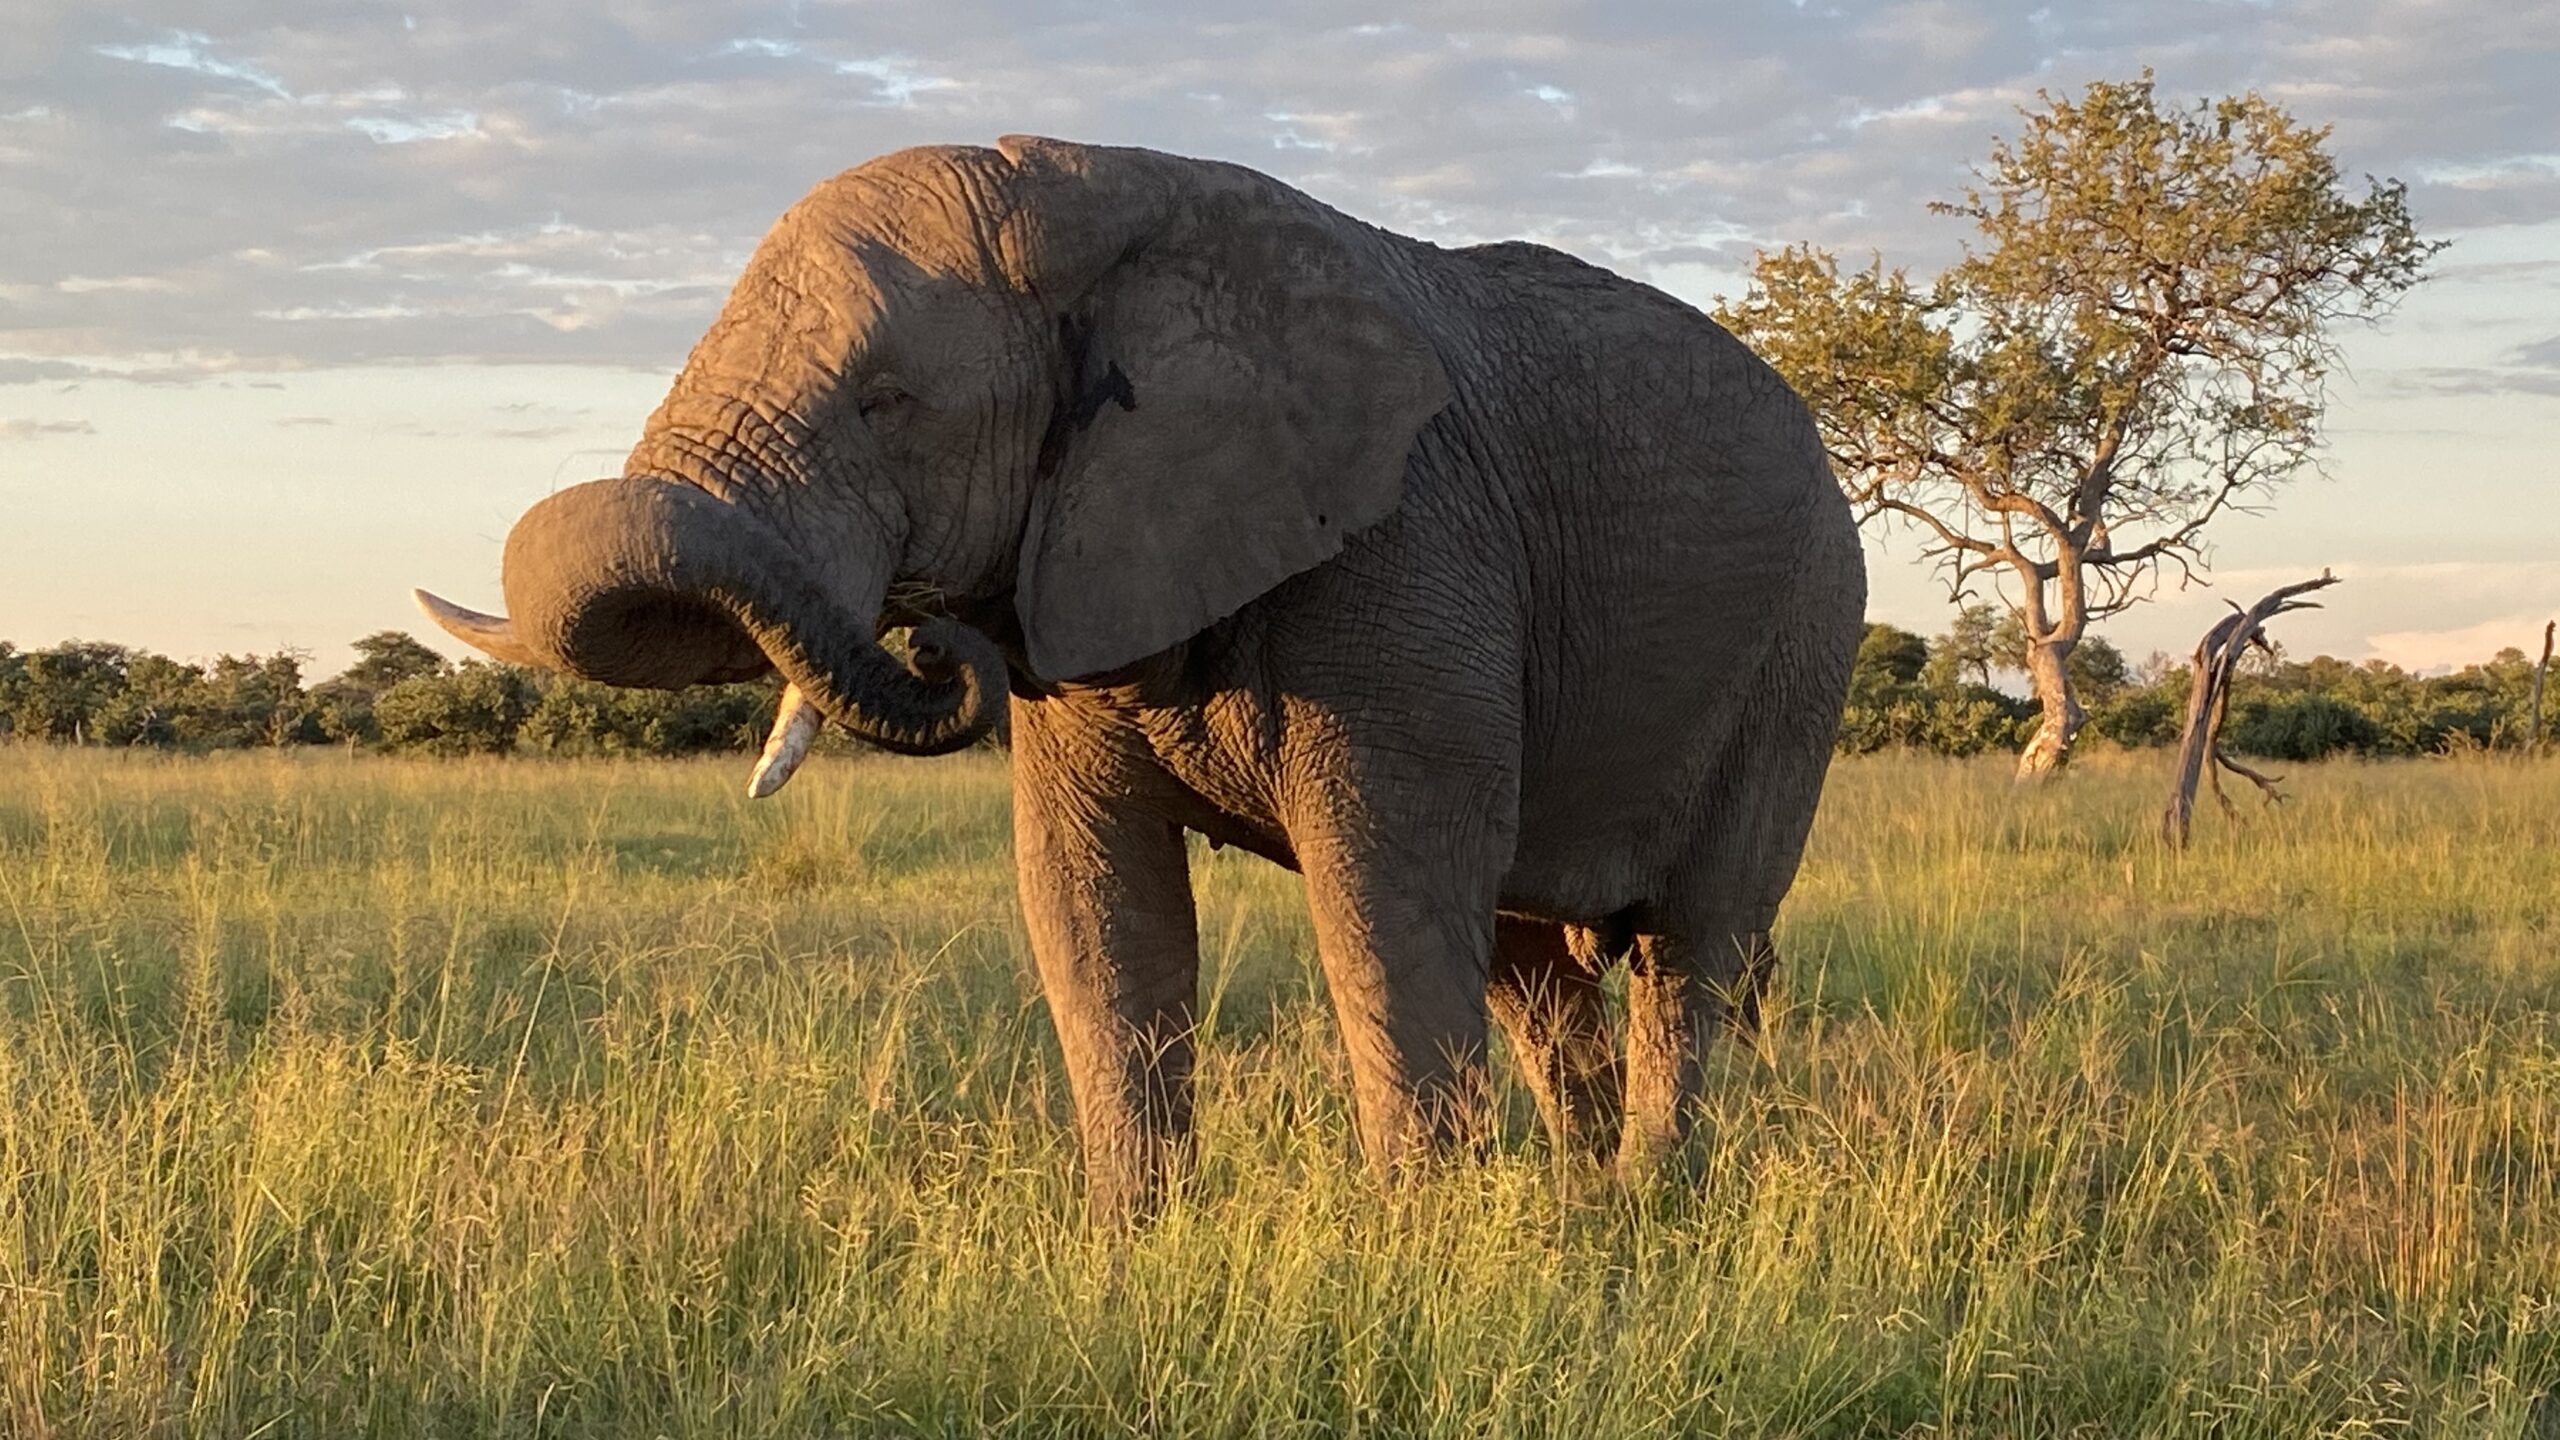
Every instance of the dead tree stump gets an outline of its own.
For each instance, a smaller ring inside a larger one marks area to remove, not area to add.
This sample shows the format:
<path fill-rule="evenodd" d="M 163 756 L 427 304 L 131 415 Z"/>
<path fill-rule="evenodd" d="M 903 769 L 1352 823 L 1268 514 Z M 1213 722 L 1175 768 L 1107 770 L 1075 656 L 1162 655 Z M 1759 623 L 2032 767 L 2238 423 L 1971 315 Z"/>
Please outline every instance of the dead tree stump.
<path fill-rule="evenodd" d="M 2546 622 L 2541 655 L 2536 667 L 2531 692 L 2530 714 L 2527 738 L 2527 754 L 2538 755 L 2541 749 L 2543 701 L 2546 677 L 2553 654 L 2555 630 L 2560 628 L 2560 622 Z"/>
<path fill-rule="evenodd" d="M 2191 660 L 2193 678 L 2171 796 L 2163 818 L 2162 835 L 2172 849 L 2183 849 L 2189 840 L 2195 792 L 2199 780 L 2210 778 L 2216 798 L 2228 813 L 2233 807 L 2221 788 L 2218 771 L 2227 769 L 2255 783 L 2272 801 L 2283 798 L 2276 787 L 2281 777 L 2269 776 L 2234 761 L 2219 750 L 2218 739 L 2228 709 L 2230 681 L 2249 648 L 2268 649 L 2262 625 L 2274 615 L 2319 606 L 2294 597 L 2338 582 L 2326 569 L 2319 578 L 2278 588 L 2244 611 L 2238 607 L 2207 632 Z"/>

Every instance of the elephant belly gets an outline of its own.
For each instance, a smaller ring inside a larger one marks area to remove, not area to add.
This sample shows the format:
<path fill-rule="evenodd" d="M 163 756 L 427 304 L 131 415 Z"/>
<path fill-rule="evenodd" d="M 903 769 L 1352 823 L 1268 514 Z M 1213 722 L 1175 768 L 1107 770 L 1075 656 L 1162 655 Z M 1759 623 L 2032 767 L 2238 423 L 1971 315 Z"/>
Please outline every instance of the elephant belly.
<path fill-rule="evenodd" d="M 1778 546 L 1776 562 L 1641 565 L 1610 588 L 1626 598 L 1596 616 L 1593 607 L 1560 606 L 1556 627 L 1571 626 L 1573 643 L 1555 645 L 1553 660 L 1532 652 L 1516 852 L 1502 889 L 1504 907 L 1544 918 L 1592 925 L 1654 898 L 1708 816 L 1716 772 L 1731 759 L 1747 703 L 1766 680 L 1775 638 L 1792 601 L 1791 546 Z M 1694 548 L 1737 553 L 1714 535 L 1695 539 Z M 1668 546 L 1658 553 L 1678 556 L 1693 547 Z"/>
<path fill-rule="evenodd" d="M 1594 925 L 1658 896 L 1664 877 L 1677 863 L 1697 825 L 1708 777 L 1730 742 L 1735 706 L 1709 695 L 1672 726 L 1655 717 L 1567 744 L 1524 775 L 1515 857 L 1501 884 L 1501 905 L 1506 911 L 1564 922 Z"/>

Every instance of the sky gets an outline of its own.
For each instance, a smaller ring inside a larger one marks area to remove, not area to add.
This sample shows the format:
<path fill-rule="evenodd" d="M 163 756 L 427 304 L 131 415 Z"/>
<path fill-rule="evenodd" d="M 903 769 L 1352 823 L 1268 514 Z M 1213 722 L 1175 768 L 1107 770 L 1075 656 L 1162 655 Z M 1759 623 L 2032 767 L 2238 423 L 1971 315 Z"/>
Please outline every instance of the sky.
<path fill-rule="evenodd" d="M 407 603 L 412 584 L 493 606 L 502 538 L 517 513 L 558 486 L 612 472 L 771 219 L 823 177 L 900 146 L 1028 132 L 1229 159 L 1266 171 L 1360 217 L 1443 244 L 1521 237 L 1557 246 L 1702 305 L 1740 290 L 1753 249 L 1806 241 L 1928 272 L 1959 253 L 1960 223 L 1929 215 L 2037 96 L 2154 69 L 2163 95 L 2198 99 L 2254 88 L 2333 132 L 2343 170 L 2405 179 L 2423 232 L 2452 242 L 2425 284 L 2380 328 L 2351 330 L 2330 397 L 2323 471 L 2278 491 L 2264 512 L 2217 521 L 2208 588 L 2170 589 L 2102 628 L 2127 654 L 2185 653 L 2226 604 L 2329 567 L 2347 581 L 2275 629 L 2288 650 L 2442 668 L 2529 643 L 2560 608 L 2560 5 L 2543 0 L 2141 0 L 2111 3 L 1472 0 L 1439 4 L 1203 0 L 706 3 L 696 0 L 455 0 L 432 7 L 241 0 L 119 7 L 80 0 L 11 0 L 0 62 L 0 637 L 27 649 L 73 637 L 117 640 L 189 658 L 299 646 L 327 674 L 374 629 L 428 630 Z M 1871 536 L 1871 615 L 1928 633 L 1946 628 L 1949 602 L 1906 535 Z"/>

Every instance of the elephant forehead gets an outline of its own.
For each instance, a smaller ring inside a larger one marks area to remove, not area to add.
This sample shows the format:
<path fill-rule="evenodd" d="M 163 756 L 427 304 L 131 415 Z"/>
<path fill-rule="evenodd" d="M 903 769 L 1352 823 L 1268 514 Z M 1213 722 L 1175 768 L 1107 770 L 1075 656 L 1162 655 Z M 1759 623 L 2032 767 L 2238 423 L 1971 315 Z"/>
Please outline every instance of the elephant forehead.
<path fill-rule="evenodd" d="M 995 152 L 971 147 L 938 146 L 896 152 L 823 181 L 776 226 L 776 238 L 833 252 L 872 271 L 885 288 L 904 277 L 961 279 L 980 283 L 991 277 L 993 227 L 1010 206 L 1006 182 L 1011 172 Z"/>

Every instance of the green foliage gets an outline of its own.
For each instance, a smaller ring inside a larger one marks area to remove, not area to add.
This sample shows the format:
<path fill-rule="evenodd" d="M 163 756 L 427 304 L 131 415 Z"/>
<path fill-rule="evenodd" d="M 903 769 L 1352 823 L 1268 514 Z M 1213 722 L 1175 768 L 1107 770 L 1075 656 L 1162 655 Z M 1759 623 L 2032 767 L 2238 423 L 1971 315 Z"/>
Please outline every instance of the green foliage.
<path fill-rule="evenodd" d="M 1845 711 L 1836 750 L 1844 754 L 1866 754 L 1889 750 L 1918 750 L 1958 757 L 2013 752 L 2025 739 L 2035 720 L 2033 706 L 1996 690 L 1968 686 L 1952 694 L 1913 688 L 1881 704 L 1853 706 Z"/>
<path fill-rule="evenodd" d="M 301 685 L 302 656 L 288 651 L 264 657 L 219 656 L 207 673 L 179 730 L 180 743 L 188 748 L 209 749 L 310 743 L 324 738 Z"/>
<path fill-rule="evenodd" d="M 1883 622 L 1869 622 L 1854 660 L 1849 695 L 1851 705 L 1889 703 L 1899 691 L 1918 682 L 1929 658 L 1929 643 L 1917 634 Z"/>
<path fill-rule="evenodd" d="M 432 755 L 497 754 L 513 749 L 518 732 L 539 698 L 531 676 L 518 666 L 472 660 L 440 673 L 411 676 L 385 690 L 375 704 L 375 716 L 383 744 L 392 750 L 413 750 Z"/>
<path fill-rule="evenodd" d="M 1962 638 L 1941 637 L 1936 645 L 1909 631 L 1883 623 L 1869 623 L 1855 661 L 1836 750 L 1847 755 L 1909 748 L 1961 756 L 2012 750 L 2021 742 L 2034 714 L 2032 707 L 1996 689 L 1957 678 L 1962 671 L 1941 658 L 1966 643 Z"/>
<path fill-rule="evenodd" d="M 83 641 L 27 653 L 0 641 L 0 738 L 195 751 L 337 743 L 422 754 L 667 755 L 753 751 L 761 745 L 778 697 L 773 681 L 666 692 L 622 689 L 486 661 L 453 666 L 398 631 L 358 641 L 358 664 L 305 690 L 301 655 L 225 656 L 200 666 L 117 645 Z M 2424 678 L 2378 662 L 2358 665 L 2328 657 L 2263 664 L 2241 675 L 2224 742 L 2237 752 L 2294 760 L 2342 752 L 2401 757 L 2522 743 L 2533 665 L 2513 648 L 2485 664 Z M 1869 624 L 1856 657 L 1837 747 L 1845 755 L 1911 749 L 1962 757 L 2016 750 L 2035 726 L 2034 703 L 1975 678 L 2018 673 L 1992 607 L 1974 606 L 1934 641 L 1889 624 Z M 2090 703 L 2089 730 L 2119 748 L 2164 745 L 2177 740 L 2189 682 L 2185 667 L 2153 661 L 2137 673 L 2114 646 L 2093 634 L 2072 655 L 2072 673 Z"/>
<path fill-rule="evenodd" d="M 1963 197 L 1932 209 L 1971 222 L 1976 238 L 1959 262 L 1926 283 L 1877 257 L 1860 269 L 1808 245 L 1759 254 L 1745 295 L 1720 306 L 1718 318 L 1770 362 L 1807 400 L 1845 488 L 1863 512 L 1917 528 L 1956 592 L 1991 572 L 2018 597 L 2018 633 L 1999 649 L 2067 661 L 2090 623 L 2143 600 L 2162 567 L 2200 568 L 2206 526 L 2314 464 L 2337 326 L 2387 314 L 2441 246 L 2419 238 L 2399 181 L 2350 188 L 2327 149 L 2328 135 L 2255 93 L 2182 108 L 2160 104 L 2148 71 L 2139 81 L 2093 83 L 2076 99 L 2042 94 L 2015 141 L 1998 141 Z M 2061 713 L 2081 678 L 2052 663 L 2030 668 L 2049 713 Z"/>
<path fill-rule="evenodd" d="M 101 642 L 70 641 L 53 648 L 14 656 L 5 700 L 13 734 L 21 738 L 82 741 L 95 739 L 96 721 L 109 702 L 122 691 L 132 654 L 125 647 Z"/>
<path fill-rule="evenodd" d="M 2082 637 L 2066 659 L 2066 666 L 2078 694 L 2094 708 L 2105 703 L 2124 689 L 2131 681 L 2130 666 L 2120 650 L 2101 636 L 2090 634 Z"/>
<path fill-rule="evenodd" d="M 91 701 L 83 738 L 111 745 L 136 745 L 165 748 L 179 745 L 187 721 L 207 687 L 203 667 L 186 665 L 149 652 L 130 654 L 115 688 Z"/>
<path fill-rule="evenodd" d="M 2265 720 L 2251 722 L 2249 743 L 2288 747 L 2256 751 L 2270 756 L 2321 753 L 2346 748 L 2384 755 L 2412 755 L 2520 744 L 2525 737 L 2533 664 L 2511 647 L 2486 663 L 2435 676 L 2419 677 L 2377 660 L 2358 665 L 2323 656 L 2307 662 L 2281 661 L 2255 674 L 2245 674 L 2236 692 L 2226 736 L 2239 749 L 2238 731 L 2253 704 L 2263 709 Z M 2298 720 L 2292 710 L 2314 697 L 2326 697 L 2353 713 L 2354 719 L 2319 708 L 2302 708 Z M 2312 750 L 2312 741 L 2331 733 L 2337 737 L 2328 749 Z"/>
<path fill-rule="evenodd" d="M 522 728 L 521 739 L 529 747 L 551 754 L 634 754 L 675 755 L 751 749 L 760 746 L 778 705 L 779 687 L 771 682 L 688 688 L 682 691 L 636 690 L 553 676 Z"/>
<path fill-rule="evenodd" d="M 2233 707 L 2221 733 L 2221 744 L 2234 752 L 2281 760 L 2308 761 L 2341 752 L 2371 751 L 2379 747 L 2380 730 L 2362 711 L 2338 698 L 2314 692 L 2276 695 L 2240 702 Z"/>
<path fill-rule="evenodd" d="M 2326 147 L 2328 129 L 2306 126 L 2254 93 L 2180 110 L 2159 105 L 2148 73 L 2138 82 L 2092 84 L 2077 101 L 2044 94 L 2019 140 L 1997 142 L 1976 187 L 1936 210 L 1974 222 L 1980 245 L 1927 286 L 1881 263 L 1844 273 L 1833 255 L 1801 245 L 1758 257 L 1749 291 L 1718 314 L 1805 394 L 1850 491 L 1869 508 L 1920 523 L 1964 572 L 2016 560 L 2081 565 L 2107 570 L 2112 587 L 2182 551 L 2219 509 L 2298 470 L 2312 457 L 2336 322 L 2381 315 L 2418 279 L 2438 246 L 2419 239 L 2397 181 L 2349 194 Z"/>
<path fill-rule="evenodd" d="M 444 674 L 449 667 L 443 657 L 403 631 L 380 631 L 353 642 L 357 663 L 312 690 L 313 710 L 322 735 L 329 740 L 348 743 L 369 743 L 381 739 L 374 708 L 383 694 L 403 681 Z"/>
<path fill-rule="evenodd" d="M 2380 661 L 2355 664 L 2324 656 L 2306 662 L 2276 661 L 2242 670 L 2222 736 L 2227 750 L 2275 759 L 2306 760 L 2346 753 L 2401 757 L 2520 746 L 2525 735 L 2533 666 L 2519 650 L 2507 649 L 2490 662 L 2439 676 L 2416 676 Z M 1837 747 L 1845 755 L 1911 748 L 1962 757 L 2016 749 L 2033 729 L 2038 710 L 2027 700 L 1958 676 L 2015 672 L 1988 606 L 1962 612 L 1956 628 L 1930 642 L 1890 625 L 1870 624 L 1857 657 Z M 2120 749 L 2170 745 L 2179 740 L 2191 681 L 2189 669 L 2157 657 L 2137 672 L 2113 645 L 2093 634 L 2076 649 L 2071 662 L 2078 691 L 2089 698 L 2088 731 Z"/>
<path fill-rule="evenodd" d="M 443 673 L 449 666 L 442 656 L 405 632 L 387 630 L 374 633 L 351 643 L 358 660 L 337 678 L 342 683 L 378 694 L 407 679 Z"/>
<path fill-rule="evenodd" d="M 2175 744 L 2180 738 L 2192 675 L 2179 670 L 2150 685 L 2125 687 L 2090 709 L 2089 730 L 2122 749 Z"/>
<path fill-rule="evenodd" d="M 2023 645 L 2004 650 L 1999 613 L 1992 605 L 1976 603 L 1962 606 L 1947 632 L 1932 645 L 1922 682 L 1935 690 L 1950 691 L 1965 683 L 1987 689 L 1992 686 L 1994 669 L 2017 670 L 2023 661 Z"/>
<path fill-rule="evenodd" d="M 383 631 L 354 642 L 357 660 L 343 673 L 305 688 L 302 655 L 221 656 L 209 664 L 191 664 L 117 645 L 78 641 L 30 653 L 0 641 L 0 738 L 196 751 L 332 743 L 441 755 L 500 753 L 521 746 L 545 753 L 675 755 L 758 748 L 778 696 L 773 682 L 659 692 L 624 690 L 501 664 L 470 660 L 457 668 L 404 632 Z"/>

